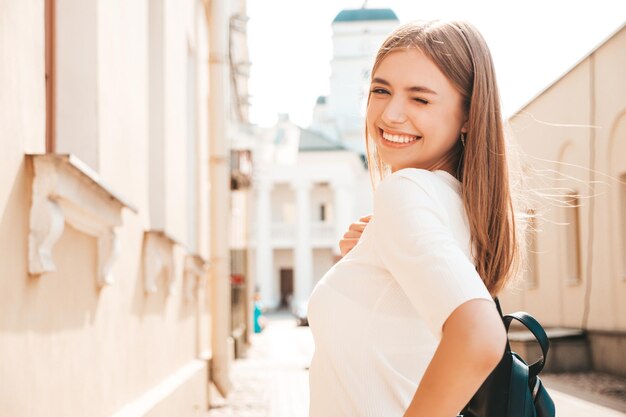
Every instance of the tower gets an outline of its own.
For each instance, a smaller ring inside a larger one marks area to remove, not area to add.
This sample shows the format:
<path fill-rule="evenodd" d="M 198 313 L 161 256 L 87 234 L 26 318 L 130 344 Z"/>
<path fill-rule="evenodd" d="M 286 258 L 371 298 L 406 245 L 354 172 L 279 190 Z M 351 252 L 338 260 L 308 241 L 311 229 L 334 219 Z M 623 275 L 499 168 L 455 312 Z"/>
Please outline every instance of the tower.
<path fill-rule="evenodd" d="M 364 152 L 364 117 L 369 85 L 370 73 L 376 52 L 388 34 L 398 25 L 399 21 L 395 13 L 390 9 L 375 9 L 362 8 L 358 9 L 344 9 L 335 18 L 332 23 L 333 35 L 333 55 L 331 63 L 330 93 L 326 103 L 327 116 L 332 119 L 341 142 L 349 148 Z"/>

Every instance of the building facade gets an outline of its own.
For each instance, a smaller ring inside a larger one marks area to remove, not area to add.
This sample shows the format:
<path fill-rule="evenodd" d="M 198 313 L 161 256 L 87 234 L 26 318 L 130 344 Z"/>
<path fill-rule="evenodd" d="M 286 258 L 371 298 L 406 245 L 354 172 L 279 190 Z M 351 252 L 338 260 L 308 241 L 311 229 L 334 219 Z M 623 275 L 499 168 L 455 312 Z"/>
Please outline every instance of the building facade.
<path fill-rule="evenodd" d="M 529 239 L 528 267 L 524 286 L 510 287 L 502 298 L 505 311 L 528 310 L 546 327 L 559 327 L 583 331 L 588 343 L 590 368 L 626 376 L 624 357 L 626 341 L 626 207 L 626 47 L 626 27 L 622 26 L 608 39 L 511 117 L 509 121 L 512 135 L 526 157 L 521 168 L 527 180 L 526 189 L 536 191 L 528 194 L 529 214 L 536 217 L 530 224 L 534 230 Z"/>
<path fill-rule="evenodd" d="M 376 52 L 384 40 L 400 23 L 396 15 L 391 9 L 379 9 L 361 8 L 359 9 L 345 9 L 339 12 L 332 23 L 332 34 L 333 54 L 331 62 L 330 90 L 328 97 L 321 97 L 316 103 L 313 120 L 310 128 L 324 133 L 329 137 L 339 141 L 349 148 L 365 153 L 364 133 L 365 113 L 371 70 Z"/>
<path fill-rule="evenodd" d="M 359 211 L 368 205 L 367 196 L 357 195 L 355 191 L 364 186 L 359 182 L 366 169 L 359 155 L 317 132 L 298 127 L 283 116 L 275 128 L 266 130 L 254 151 L 254 212 L 250 212 L 251 222 L 251 246 L 255 251 L 250 257 L 249 264 L 255 275 L 255 282 L 265 307 L 272 309 L 284 307 L 303 313 L 314 285 L 339 257 L 338 241 L 354 218 L 368 213 Z"/>
<path fill-rule="evenodd" d="M 233 354 L 228 221 L 231 173 L 228 129 L 238 102 L 230 99 L 229 17 L 242 7 L 237 1 L 157 0 L 148 2 L 47 0 L 30 2 L 3 0 L 0 30 L 0 147 L 0 286 L 0 355 L 6 360 L 0 371 L 0 416 L 143 416 L 194 415 L 208 406 L 210 383 L 225 395 L 230 389 L 229 364 Z"/>
<path fill-rule="evenodd" d="M 251 234 L 254 238 L 255 255 L 251 257 L 250 265 L 254 264 L 256 284 L 267 308 L 289 307 L 304 317 L 306 304 L 314 285 L 340 257 L 338 243 L 350 224 L 360 217 L 372 213 L 372 188 L 366 164 L 364 130 L 365 103 L 367 99 L 371 66 L 378 48 L 385 38 L 399 23 L 392 9 L 343 9 L 332 22 L 333 36 L 333 56 L 331 64 L 330 94 L 317 98 L 310 127 L 305 129 L 294 125 L 284 115 L 275 127 L 265 132 L 263 141 L 255 148 L 254 167 L 254 195 L 255 213 L 251 213 L 252 223 L 256 228 Z"/>
<path fill-rule="evenodd" d="M 231 185 L 230 213 L 231 217 L 230 243 L 231 311 L 231 332 L 235 346 L 235 358 L 243 357 L 251 341 L 251 335 L 254 329 L 252 308 L 254 295 L 254 286 L 247 262 L 249 245 L 248 238 L 249 226 L 247 213 L 251 210 L 250 189 L 252 181 L 252 148 L 255 141 L 254 132 L 249 123 L 249 105 L 248 82 L 251 64 L 247 44 L 247 25 L 248 19 L 245 1 L 238 1 L 233 4 L 229 25 L 230 29 L 229 62 L 232 101 L 230 118 L 232 122 L 229 129 Z"/>

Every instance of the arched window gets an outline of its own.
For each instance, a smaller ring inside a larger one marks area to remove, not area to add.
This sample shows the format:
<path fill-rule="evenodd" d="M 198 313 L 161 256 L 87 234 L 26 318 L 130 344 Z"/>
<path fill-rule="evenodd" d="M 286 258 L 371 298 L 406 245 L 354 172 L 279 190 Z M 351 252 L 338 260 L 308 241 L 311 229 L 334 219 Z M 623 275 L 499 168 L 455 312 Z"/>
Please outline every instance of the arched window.
<path fill-rule="evenodd" d="M 565 197 L 565 242 L 566 266 L 566 282 L 571 285 L 575 285 L 580 283 L 582 278 L 581 253 L 580 218 L 580 210 L 579 195 L 576 191 L 568 193 Z"/>
<path fill-rule="evenodd" d="M 536 213 L 534 209 L 530 209 L 527 213 L 527 231 L 526 235 L 527 243 L 526 250 L 527 248 L 527 258 L 525 274 L 526 289 L 533 289 L 537 288 L 539 284 L 538 265 L 537 224 Z"/>
<path fill-rule="evenodd" d="M 626 172 L 620 176 L 620 205 L 619 209 L 620 211 L 621 233 L 621 275 L 622 279 L 626 281 Z"/>
<path fill-rule="evenodd" d="M 55 74 L 54 47 L 55 43 L 54 39 L 55 27 L 55 4 L 54 0 L 45 0 L 45 74 L 46 96 L 46 153 L 55 153 L 55 140 L 54 131 L 55 125 L 54 120 L 55 116 L 54 107 L 55 98 L 54 93 Z"/>

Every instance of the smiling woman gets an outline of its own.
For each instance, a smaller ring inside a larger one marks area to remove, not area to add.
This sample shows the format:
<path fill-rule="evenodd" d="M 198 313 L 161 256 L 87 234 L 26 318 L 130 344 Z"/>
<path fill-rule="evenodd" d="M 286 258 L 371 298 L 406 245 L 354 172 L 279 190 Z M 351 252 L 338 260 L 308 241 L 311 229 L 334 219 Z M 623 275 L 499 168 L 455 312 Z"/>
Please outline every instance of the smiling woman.
<path fill-rule="evenodd" d="M 391 166 L 392 172 L 409 167 L 431 170 L 441 169 L 455 175 L 461 143 L 458 139 L 467 129 L 462 95 L 433 62 L 417 49 L 391 51 L 380 64 L 373 75 L 367 114 L 368 129 L 384 161 Z M 459 149 L 451 152 L 455 146 Z"/>
<path fill-rule="evenodd" d="M 396 29 L 380 47 L 372 71 L 366 118 L 366 135 L 370 173 L 374 184 L 374 212 L 356 245 L 320 279 L 309 300 L 308 316 L 316 347 L 310 370 L 310 417 L 339 416 L 453 417 L 464 407 L 502 358 L 507 335 L 493 299 L 515 272 L 514 263 L 518 250 L 508 179 L 504 138 L 497 87 L 490 54 L 483 38 L 473 26 L 463 22 L 434 22 L 409 23 Z"/>

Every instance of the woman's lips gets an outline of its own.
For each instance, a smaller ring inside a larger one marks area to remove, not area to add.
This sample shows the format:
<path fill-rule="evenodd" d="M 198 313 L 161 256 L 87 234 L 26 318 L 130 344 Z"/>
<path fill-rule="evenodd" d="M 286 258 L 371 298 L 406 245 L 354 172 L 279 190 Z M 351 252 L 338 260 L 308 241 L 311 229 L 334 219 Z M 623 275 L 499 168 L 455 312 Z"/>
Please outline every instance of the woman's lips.
<path fill-rule="evenodd" d="M 381 141 L 384 146 L 395 148 L 402 148 L 410 146 L 420 140 L 422 136 L 415 136 L 403 134 L 401 135 L 396 135 L 385 132 L 381 129 L 379 129 L 379 134 Z M 386 139 L 385 136 L 393 138 L 398 139 L 398 137 L 411 137 L 415 139 L 413 139 L 407 142 L 395 142 L 391 140 Z"/>

